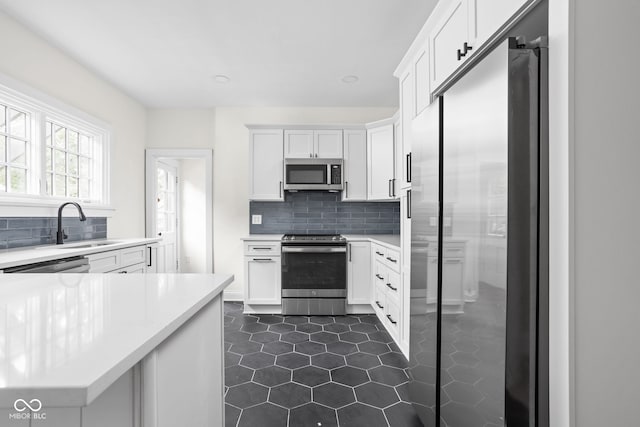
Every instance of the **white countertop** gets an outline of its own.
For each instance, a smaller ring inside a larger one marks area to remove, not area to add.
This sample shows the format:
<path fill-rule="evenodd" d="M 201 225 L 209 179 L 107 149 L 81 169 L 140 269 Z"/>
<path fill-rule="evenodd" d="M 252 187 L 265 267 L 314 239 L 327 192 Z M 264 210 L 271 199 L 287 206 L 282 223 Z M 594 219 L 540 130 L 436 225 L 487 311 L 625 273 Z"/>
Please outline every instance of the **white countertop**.
<path fill-rule="evenodd" d="M 88 404 L 227 287 L 233 280 L 233 276 L 224 274 L 155 274 L 133 275 L 103 274 L 0 274 L 0 385 L 0 408 L 10 408 L 17 398 L 30 399 L 36 397 L 49 407 L 80 407 Z"/>
<path fill-rule="evenodd" d="M 246 241 L 281 241 L 283 236 L 285 235 L 282 234 L 252 234 L 248 236 L 241 238 L 241 240 Z"/>
<path fill-rule="evenodd" d="M 349 241 L 370 241 L 389 246 L 393 246 L 399 249 L 400 247 L 400 235 L 386 234 L 374 235 L 358 235 L 342 234 Z M 243 241 L 280 241 L 284 234 L 253 234 L 242 238 Z"/>
<path fill-rule="evenodd" d="M 62 245 L 57 245 L 53 244 L 23 248 L 0 250 L 0 269 L 35 263 L 70 257 L 79 256 L 119 249 L 158 242 L 162 238 L 130 238 L 126 239 L 114 238 L 107 239 L 80 241 L 69 242 Z M 101 241 L 112 241 L 117 243 L 103 246 L 99 246 L 88 248 L 76 248 L 75 246 Z"/>

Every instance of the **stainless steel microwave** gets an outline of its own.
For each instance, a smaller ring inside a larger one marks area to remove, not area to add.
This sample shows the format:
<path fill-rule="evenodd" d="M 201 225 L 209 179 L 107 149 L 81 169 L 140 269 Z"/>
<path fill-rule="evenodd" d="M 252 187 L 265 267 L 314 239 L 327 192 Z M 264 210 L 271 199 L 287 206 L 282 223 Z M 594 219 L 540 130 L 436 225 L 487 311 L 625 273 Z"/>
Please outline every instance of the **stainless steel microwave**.
<path fill-rule="evenodd" d="M 343 159 L 311 159 L 303 158 L 301 159 L 285 159 L 284 164 L 284 177 L 285 175 L 284 189 L 289 191 L 308 190 L 314 190 L 337 191 L 343 190 Z"/>

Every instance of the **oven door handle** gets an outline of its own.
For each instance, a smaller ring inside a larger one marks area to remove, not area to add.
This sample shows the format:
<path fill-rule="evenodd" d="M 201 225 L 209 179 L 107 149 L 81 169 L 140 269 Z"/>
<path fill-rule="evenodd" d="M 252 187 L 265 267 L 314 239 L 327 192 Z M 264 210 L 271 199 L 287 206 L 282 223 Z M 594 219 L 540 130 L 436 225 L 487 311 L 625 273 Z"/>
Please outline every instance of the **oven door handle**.
<path fill-rule="evenodd" d="M 346 247 L 326 247 L 308 246 L 292 247 L 282 246 L 282 253 L 346 253 L 347 250 Z"/>

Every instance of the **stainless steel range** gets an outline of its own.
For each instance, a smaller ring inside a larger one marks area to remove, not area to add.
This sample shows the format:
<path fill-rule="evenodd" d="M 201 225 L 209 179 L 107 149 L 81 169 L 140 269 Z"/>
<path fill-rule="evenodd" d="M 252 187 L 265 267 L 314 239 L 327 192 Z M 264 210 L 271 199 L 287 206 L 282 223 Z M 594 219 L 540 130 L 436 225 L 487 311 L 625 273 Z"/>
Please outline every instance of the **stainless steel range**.
<path fill-rule="evenodd" d="M 283 237 L 282 242 L 282 313 L 286 315 L 342 315 L 346 314 L 347 276 L 347 246 L 346 239 L 339 235 L 302 235 L 288 234 Z"/>

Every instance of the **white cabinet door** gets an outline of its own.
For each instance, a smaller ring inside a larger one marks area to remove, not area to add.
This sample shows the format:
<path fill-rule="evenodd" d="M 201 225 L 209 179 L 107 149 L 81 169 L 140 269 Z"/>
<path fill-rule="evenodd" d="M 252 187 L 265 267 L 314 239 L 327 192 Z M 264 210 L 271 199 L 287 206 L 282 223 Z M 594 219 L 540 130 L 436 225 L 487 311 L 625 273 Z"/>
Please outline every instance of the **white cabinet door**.
<path fill-rule="evenodd" d="M 475 42 L 478 47 L 492 35 L 516 13 L 520 7 L 527 3 L 528 0 L 471 0 L 470 15 L 471 19 L 475 21 Z"/>
<path fill-rule="evenodd" d="M 424 48 L 419 51 L 413 65 L 414 81 L 415 103 L 415 112 L 412 118 L 416 116 L 426 108 L 430 103 L 429 76 L 429 67 L 428 44 L 425 44 Z M 404 112 L 404 103 L 402 106 Z"/>
<path fill-rule="evenodd" d="M 348 242 L 348 281 L 347 285 L 348 289 L 347 304 L 369 304 L 371 300 L 372 290 L 373 285 L 371 279 L 371 247 L 369 242 Z"/>
<path fill-rule="evenodd" d="M 403 289 L 401 305 L 402 321 L 401 325 L 400 338 L 403 350 L 409 348 L 409 343 L 410 333 L 409 329 L 410 323 L 410 310 L 411 288 L 410 284 L 411 276 L 411 208 L 410 204 L 411 200 L 411 189 L 404 190 L 400 199 L 401 217 L 401 257 L 402 262 L 401 275 L 402 289 Z"/>
<path fill-rule="evenodd" d="M 255 304 L 278 305 L 281 303 L 281 260 L 279 256 L 247 256 L 245 259 L 245 304 Z"/>
<path fill-rule="evenodd" d="M 469 28 L 473 21 L 469 21 L 468 2 L 474 0 L 454 0 L 441 21 L 436 25 L 431 33 L 430 39 L 431 71 L 431 90 L 435 89 L 460 66 L 471 52 L 466 56 L 458 57 L 459 49 L 462 53 L 464 43 L 467 42 L 469 46 L 473 46 L 471 35 L 475 33 L 475 28 L 470 33 Z"/>
<path fill-rule="evenodd" d="M 397 133 L 395 137 L 396 145 L 396 172 L 397 188 L 400 189 L 408 188 L 410 185 L 409 168 L 408 164 L 412 138 L 412 122 L 416 115 L 417 102 L 417 98 L 416 88 L 414 84 L 416 80 L 413 70 L 409 70 L 400 81 L 400 123 L 401 132 L 399 136 Z"/>
<path fill-rule="evenodd" d="M 380 127 L 368 129 L 367 133 L 368 145 L 367 143 L 368 157 L 367 167 L 368 169 L 368 200 L 390 200 L 394 199 L 393 189 L 394 169 L 394 128 L 393 124 L 388 124 Z"/>
<path fill-rule="evenodd" d="M 283 184 L 283 131 L 280 129 L 270 129 L 268 130 L 253 130 L 250 134 L 250 189 L 249 200 L 281 201 L 284 200 Z"/>
<path fill-rule="evenodd" d="M 320 131 L 314 131 L 314 157 L 328 159 L 341 159 L 343 155 L 343 130 L 322 130 Z"/>
<path fill-rule="evenodd" d="M 366 131 L 362 130 L 344 130 L 344 169 L 343 173 L 345 182 L 342 194 L 342 201 L 362 201 L 367 199 L 367 150 Z"/>
<path fill-rule="evenodd" d="M 310 130 L 284 130 L 284 158 L 307 158 L 314 157 L 314 132 Z"/>

